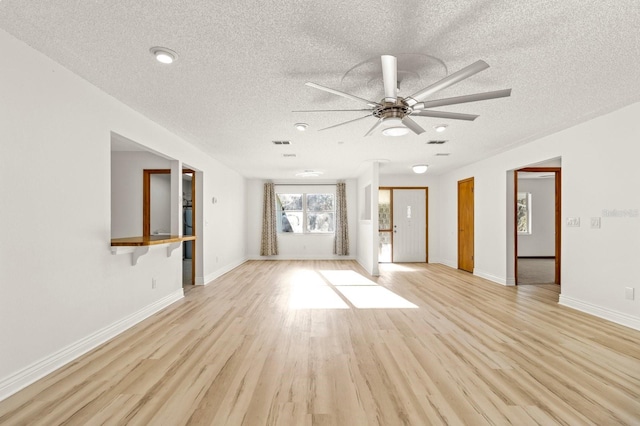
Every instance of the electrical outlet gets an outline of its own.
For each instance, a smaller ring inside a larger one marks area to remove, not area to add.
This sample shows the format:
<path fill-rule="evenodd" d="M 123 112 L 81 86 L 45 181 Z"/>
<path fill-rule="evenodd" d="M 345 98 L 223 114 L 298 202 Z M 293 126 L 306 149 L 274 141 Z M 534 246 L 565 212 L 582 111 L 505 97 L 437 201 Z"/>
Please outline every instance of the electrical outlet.
<path fill-rule="evenodd" d="M 630 300 L 634 300 L 634 288 L 630 287 L 626 287 L 625 290 L 625 299 Z"/>
<path fill-rule="evenodd" d="M 150 288 L 155 289 L 156 289 L 157 283 L 157 281 L 155 277 L 153 278 L 152 279 L 152 287 Z"/>

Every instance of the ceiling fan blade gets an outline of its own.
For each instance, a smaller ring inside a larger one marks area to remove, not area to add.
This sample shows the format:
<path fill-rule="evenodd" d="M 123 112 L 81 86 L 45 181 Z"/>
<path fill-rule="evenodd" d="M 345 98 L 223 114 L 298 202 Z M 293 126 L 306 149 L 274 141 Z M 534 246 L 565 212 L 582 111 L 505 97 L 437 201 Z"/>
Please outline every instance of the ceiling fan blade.
<path fill-rule="evenodd" d="M 372 114 L 370 114 L 368 115 L 344 122 L 334 125 L 320 129 L 317 131 L 321 131 L 333 128 L 351 123 L 365 118 L 372 117 Z"/>
<path fill-rule="evenodd" d="M 421 110 L 426 108 L 430 108 L 449 105 L 473 102 L 505 97 L 509 97 L 511 93 L 511 89 L 504 89 L 502 90 L 461 96 L 422 102 L 418 103 L 413 106 L 413 110 Z"/>
<path fill-rule="evenodd" d="M 414 111 L 409 115 L 413 116 L 417 116 L 430 117 L 450 119 L 462 120 L 471 121 L 475 120 L 479 115 L 476 115 L 457 113 L 439 111 L 427 110 L 420 110 L 418 111 Z"/>
<path fill-rule="evenodd" d="M 413 120 L 408 116 L 406 116 L 402 118 L 402 123 L 408 128 L 416 134 L 419 135 L 425 132 L 425 130 Z"/>
<path fill-rule="evenodd" d="M 479 59 L 478 61 L 448 76 L 407 98 L 406 99 L 409 105 L 412 106 L 417 103 L 422 101 L 429 96 L 437 92 L 455 84 L 484 70 L 490 66 L 487 63 Z"/>
<path fill-rule="evenodd" d="M 382 124 L 383 120 L 383 118 L 380 118 L 368 132 L 364 135 L 365 137 L 370 135 Z"/>
<path fill-rule="evenodd" d="M 333 89 L 313 83 L 307 82 L 305 85 L 334 94 L 340 96 L 360 102 L 365 103 L 371 107 L 379 106 L 379 104 L 350 94 Z"/>
<path fill-rule="evenodd" d="M 397 58 L 393 56 L 389 55 L 382 55 L 381 57 L 383 80 L 385 97 L 385 101 L 392 102 L 396 102 L 397 98 Z"/>
<path fill-rule="evenodd" d="M 291 111 L 296 113 L 301 112 L 352 112 L 369 112 L 372 110 L 368 109 L 347 109 L 345 110 L 301 110 Z"/>

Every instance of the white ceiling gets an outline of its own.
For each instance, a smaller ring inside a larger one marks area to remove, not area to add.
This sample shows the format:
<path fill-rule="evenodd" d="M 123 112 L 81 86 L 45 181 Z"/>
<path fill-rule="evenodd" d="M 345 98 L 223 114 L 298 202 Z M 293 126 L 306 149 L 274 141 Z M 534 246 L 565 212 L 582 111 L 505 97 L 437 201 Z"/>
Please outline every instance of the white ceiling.
<path fill-rule="evenodd" d="M 360 165 L 372 159 L 391 160 L 381 166 L 381 173 L 410 173 L 411 164 L 429 163 L 429 174 L 439 174 L 578 123 L 640 99 L 640 79 L 638 75 L 640 8 L 639 0 L 453 1 L 448 0 L 338 1 L 267 0 L 263 1 L 66 1 L 4 0 L 0 2 L 0 27 L 248 177 L 290 179 L 298 172 L 309 168 L 325 172 L 321 179 L 354 177 Z M 359 112 L 296 113 L 292 110 L 361 108 L 361 104 L 305 86 L 307 80 L 379 102 L 383 95 L 378 57 L 383 54 L 397 55 L 401 79 L 399 95 L 408 95 L 482 58 L 492 67 L 435 95 L 434 99 L 508 88 L 513 88 L 512 97 L 440 108 L 447 111 L 480 114 L 474 122 L 415 117 L 428 132 L 394 138 L 379 135 L 363 136 L 376 120 L 369 118 L 319 133 L 318 129 L 362 116 Z M 154 46 L 165 46 L 179 53 L 179 60 L 170 66 L 158 64 L 148 50 Z M 292 128 L 295 122 L 308 122 L 309 128 L 304 134 Z M 446 133 L 436 133 L 432 126 L 442 123 L 450 125 Z M 426 145 L 429 139 L 448 139 L 445 145 Z M 292 146 L 274 146 L 271 140 L 291 140 Z M 296 153 L 296 158 L 283 158 L 283 153 Z M 434 156 L 445 151 L 450 156 Z"/>

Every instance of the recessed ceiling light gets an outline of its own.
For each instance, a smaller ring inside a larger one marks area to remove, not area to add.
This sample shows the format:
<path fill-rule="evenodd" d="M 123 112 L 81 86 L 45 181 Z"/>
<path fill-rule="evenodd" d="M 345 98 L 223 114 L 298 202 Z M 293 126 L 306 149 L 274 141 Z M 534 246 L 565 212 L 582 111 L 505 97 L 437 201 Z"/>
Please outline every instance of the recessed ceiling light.
<path fill-rule="evenodd" d="M 170 64 L 174 62 L 177 58 L 177 53 L 168 48 L 160 47 L 153 47 L 149 50 L 155 57 L 158 62 L 165 64 Z"/>
<path fill-rule="evenodd" d="M 386 128 L 381 133 L 386 136 L 402 136 L 408 134 L 410 130 L 405 126 L 402 123 L 401 119 L 397 117 L 391 117 L 384 120 L 384 124 Z"/>
<path fill-rule="evenodd" d="M 422 174 L 426 172 L 428 168 L 428 165 L 422 164 L 418 165 L 411 166 L 414 173 L 418 174 Z"/>
<path fill-rule="evenodd" d="M 444 132 L 447 128 L 448 126 L 446 124 L 442 124 L 440 125 L 434 126 L 434 129 L 438 132 Z"/>
<path fill-rule="evenodd" d="M 309 125 L 306 123 L 297 123 L 293 126 L 299 131 L 305 131 L 308 127 Z"/>

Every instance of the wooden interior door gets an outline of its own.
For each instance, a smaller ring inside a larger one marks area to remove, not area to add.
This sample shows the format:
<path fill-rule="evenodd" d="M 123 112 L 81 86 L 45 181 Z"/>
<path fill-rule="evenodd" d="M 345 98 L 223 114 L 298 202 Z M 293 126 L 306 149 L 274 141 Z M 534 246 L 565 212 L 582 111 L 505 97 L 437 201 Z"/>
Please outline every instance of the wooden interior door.
<path fill-rule="evenodd" d="M 458 268 L 465 271 L 473 273 L 474 265 L 474 177 L 458 181 Z"/>

